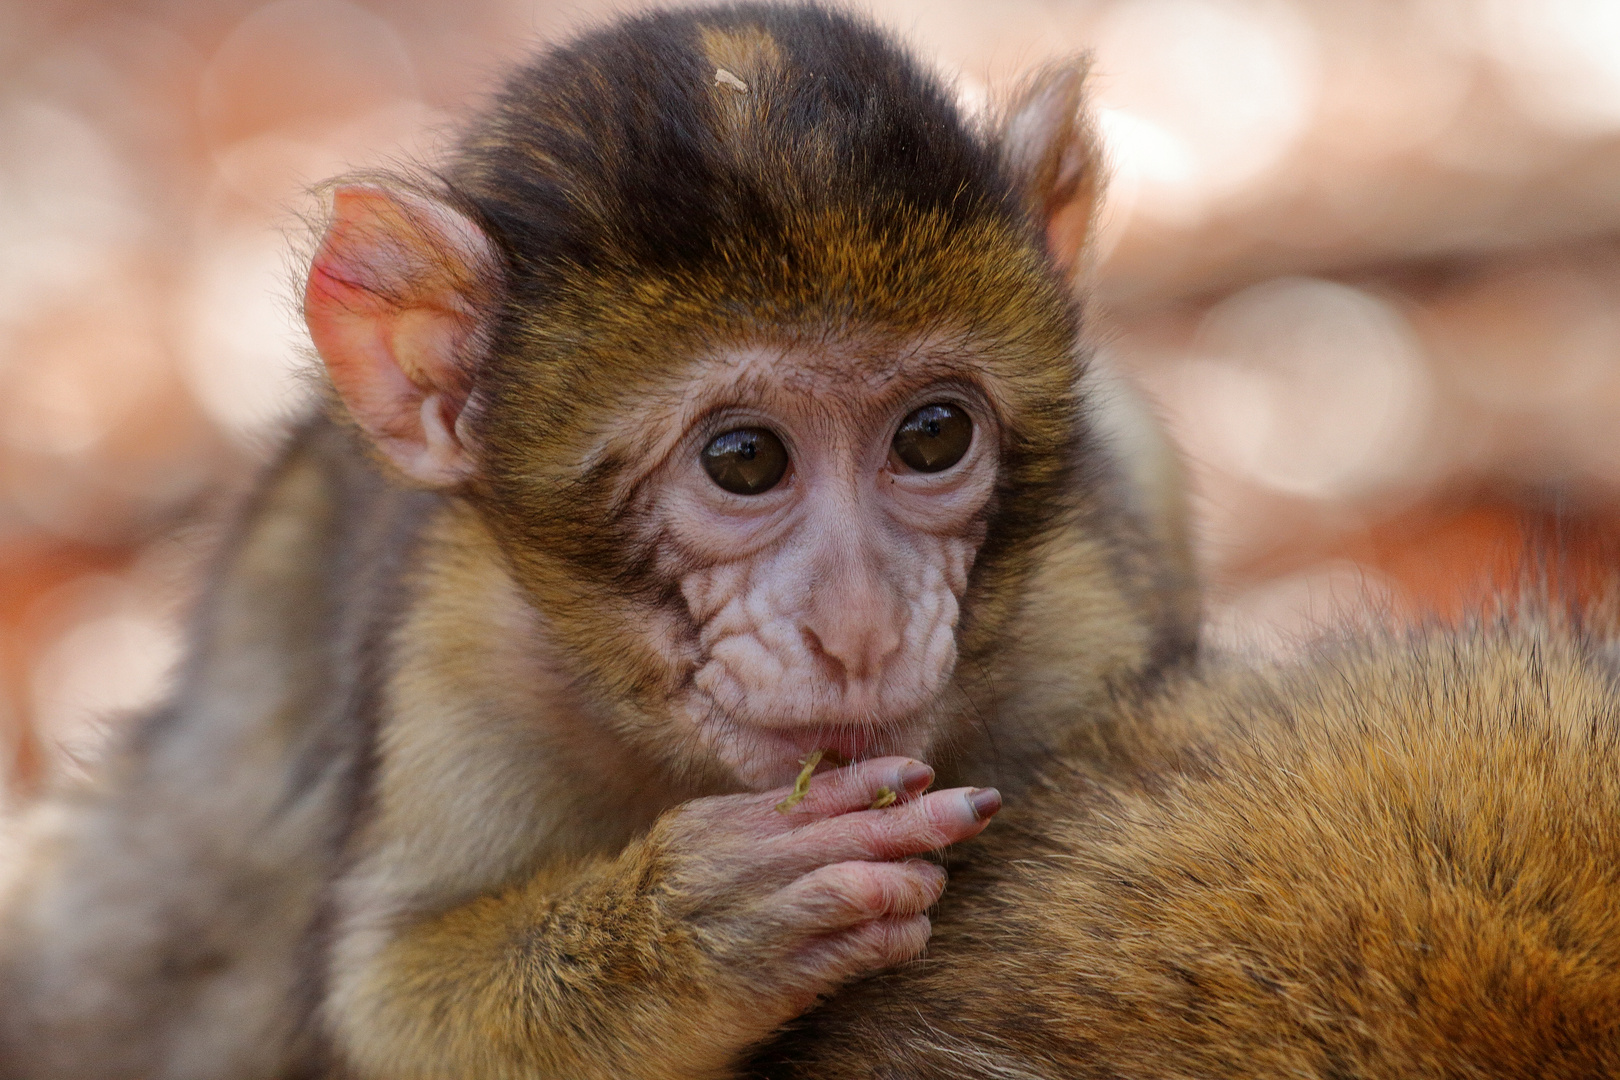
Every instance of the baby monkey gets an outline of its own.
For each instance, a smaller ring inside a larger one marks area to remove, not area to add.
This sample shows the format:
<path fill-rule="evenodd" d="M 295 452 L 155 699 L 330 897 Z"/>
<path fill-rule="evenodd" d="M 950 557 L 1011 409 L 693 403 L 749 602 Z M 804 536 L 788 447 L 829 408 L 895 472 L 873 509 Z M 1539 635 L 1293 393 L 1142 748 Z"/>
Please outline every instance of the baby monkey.
<path fill-rule="evenodd" d="M 735 1069 L 749 1049 L 843 983 L 918 954 L 946 874 L 923 854 L 972 838 L 1089 709 L 1189 651 L 1187 588 L 1163 548 L 1139 525 L 1081 391 L 1085 355 L 1073 287 L 1098 175 L 1076 65 L 1047 70 L 994 125 L 977 126 L 890 40 L 858 19 L 817 7 L 743 5 L 634 17 L 550 51 L 512 77 L 438 174 L 338 183 L 308 276 L 304 312 L 331 387 L 329 409 L 296 430 L 220 552 L 173 701 L 138 725 L 92 786 L 41 809 L 0 938 L 0 1075 L 24 1077 L 712 1077 Z M 814 778 L 796 802 L 788 786 L 815 751 L 855 763 Z"/>

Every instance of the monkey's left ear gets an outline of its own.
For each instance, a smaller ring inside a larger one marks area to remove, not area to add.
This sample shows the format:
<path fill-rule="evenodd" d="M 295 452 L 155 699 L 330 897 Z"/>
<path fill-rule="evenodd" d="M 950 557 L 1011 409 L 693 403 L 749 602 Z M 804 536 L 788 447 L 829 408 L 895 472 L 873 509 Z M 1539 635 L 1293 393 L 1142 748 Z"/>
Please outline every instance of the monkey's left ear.
<path fill-rule="evenodd" d="M 467 478 L 477 467 L 462 418 L 485 349 L 500 283 L 499 261 L 490 241 L 472 220 L 439 200 L 413 192 L 358 183 L 334 189 L 332 214 L 310 270 L 304 298 L 304 315 L 316 347 L 350 416 L 404 474 L 431 487 L 450 487 Z"/>
<path fill-rule="evenodd" d="M 1013 102 L 1000 129 L 1002 152 L 1015 177 L 1021 181 L 1028 208 L 1046 226 L 1047 248 L 1061 274 L 1072 280 L 1081 271 L 1102 184 L 1100 152 L 1094 128 L 1083 108 L 1087 60 L 1079 59 L 1048 67 L 1037 74 Z"/>

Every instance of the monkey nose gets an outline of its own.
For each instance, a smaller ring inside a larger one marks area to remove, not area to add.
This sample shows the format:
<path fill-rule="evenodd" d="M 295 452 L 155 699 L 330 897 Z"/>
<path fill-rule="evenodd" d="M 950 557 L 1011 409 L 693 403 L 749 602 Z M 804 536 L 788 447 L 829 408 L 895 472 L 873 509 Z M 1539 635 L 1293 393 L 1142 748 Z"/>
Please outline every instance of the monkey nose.
<path fill-rule="evenodd" d="M 828 673 L 841 684 L 878 678 L 891 657 L 899 650 L 901 643 L 899 628 L 889 619 L 869 623 L 824 625 L 818 628 L 807 623 L 801 627 L 806 648 L 828 668 Z"/>

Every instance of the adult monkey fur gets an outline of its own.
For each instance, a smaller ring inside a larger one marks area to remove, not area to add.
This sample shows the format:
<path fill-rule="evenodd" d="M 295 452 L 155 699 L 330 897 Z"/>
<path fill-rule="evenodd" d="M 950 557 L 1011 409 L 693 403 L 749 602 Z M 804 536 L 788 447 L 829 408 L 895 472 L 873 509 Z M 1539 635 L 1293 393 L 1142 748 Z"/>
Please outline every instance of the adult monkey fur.
<path fill-rule="evenodd" d="M 1190 649 L 1184 585 L 1125 511 L 1116 472 L 1078 393 L 1084 355 L 1072 286 L 1097 177 L 1074 65 L 1037 78 L 996 129 L 975 129 L 893 43 L 858 20 L 814 7 L 739 6 L 639 17 L 582 37 L 516 74 L 436 179 L 382 178 L 340 186 L 306 289 L 306 317 L 333 387 L 331 415 L 297 431 L 222 550 L 173 703 L 138 727 L 93 790 L 52 804 L 9 906 L 0 969 L 0 1073 L 33 1077 L 673 1077 L 722 1075 L 754 1044 L 846 980 L 916 954 L 945 875 L 917 855 L 971 836 L 1032 767 L 1089 708 Z M 791 814 L 775 811 L 804 754 L 823 747 L 863 761 L 820 782 Z M 866 809 L 887 788 L 903 797 L 890 809 Z"/>
<path fill-rule="evenodd" d="M 998 819 L 993 840 L 962 849 L 925 960 L 845 989 L 766 1054 L 753 1076 L 829 1080 L 1156 1080 L 1166 1077 L 1351 1080 L 1570 1080 L 1620 1076 L 1620 699 L 1611 619 L 1592 630 L 1530 619 L 1456 632 L 1345 642 L 1282 671 L 1214 671 L 1179 683 L 1083 732 L 1045 789 Z"/>

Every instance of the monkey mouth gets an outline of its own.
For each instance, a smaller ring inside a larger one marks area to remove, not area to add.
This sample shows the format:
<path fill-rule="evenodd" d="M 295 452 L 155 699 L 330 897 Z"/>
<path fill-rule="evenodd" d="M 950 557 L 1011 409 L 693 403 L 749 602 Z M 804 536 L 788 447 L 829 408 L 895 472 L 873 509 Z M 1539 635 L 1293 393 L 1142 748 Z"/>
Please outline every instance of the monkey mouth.
<path fill-rule="evenodd" d="M 897 737 L 903 734 L 902 730 L 885 729 L 875 725 L 850 726 L 809 725 L 799 728 L 772 730 L 771 734 L 788 741 L 805 755 L 820 749 L 850 762 L 883 755 L 889 752 L 889 747 L 900 741 Z"/>
<path fill-rule="evenodd" d="M 791 782 L 801 767 L 801 759 L 818 750 L 847 762 L 892 755 L 923 758 L 932 746 L 935 727 L 933 712 L 926 706 L 901 712 L 871 715 L 857 720 L 837 715 L 814 718 L 799 715 L 760 717 L 753 709 L 733 711 L 706 695 L 695 695 L 687 704 L 690 719 L 699 736 L 746 785 L 759 791 Z"/>
<path fill-rule="evenodd" d="M 740 759 L 731 762 L 745 782 L 759 790 L 791 782 L 806 757 L 817 750 L 826 752 L 834 765 L 891 755 L 924 758 L 930 743 L 925 727 L 914 725 L 871 724 L 855 725 L 805 724 L 790 727 L 742 726 L 735 733 L 741 737 L 736 748 L 748 747 Z"/>

